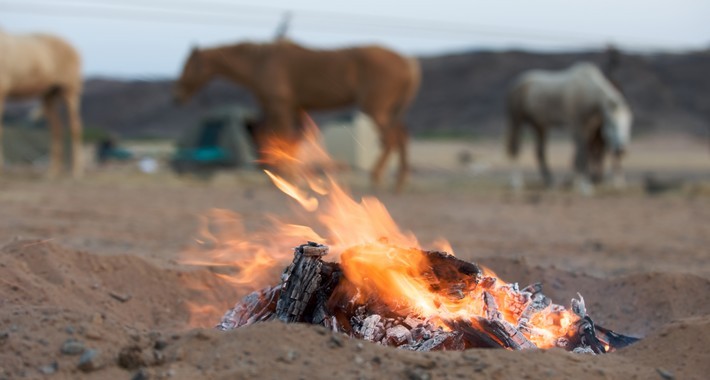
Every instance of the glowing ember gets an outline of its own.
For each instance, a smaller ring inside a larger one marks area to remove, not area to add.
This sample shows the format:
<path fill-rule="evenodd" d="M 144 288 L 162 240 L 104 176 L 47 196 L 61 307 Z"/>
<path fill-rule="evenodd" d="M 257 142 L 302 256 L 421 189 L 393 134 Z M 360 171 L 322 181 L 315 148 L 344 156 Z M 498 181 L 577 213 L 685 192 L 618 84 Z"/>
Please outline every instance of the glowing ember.
<path fill-rule="evenodd" d="M 541 348 L 552 347 L 578 335 L 579 326 L 595 325 L 582 321 L 585 316 L 583 300 L 576 302 L 580 309 L 574 311 L 552 304 L 537 291 L 521 291 L 516 284 L 507 284 L 485 267 L 478 273 L 455 277 L 456 281 L 445 286 L 441 284 L 442 277 L 432 272 L 431 254 L 424 251 L 413 234 L 400 230 L 382 203 L 368 196 L 357 203 L 325 169 L 335 167 L 319 144 L 320 137 L 315 126 L 310 122 L 306 124 L 305 138 L 299 149 L 275 140 L 265 149 L 265 161 L 277 167 L 282 176 L 266 171 L 267 175 L 279 189 L 292 198 L 306 211 L 312 227 L 284 222 L 272 217 L 270 229 L 246 233 L 238 215 L 225 211 L 214 211 L 204 220 L 210 227 L 203 229 L 202 251 L 190 253 L 189 264 L 231 267 L 234 271 L 217 274 L 224 280 L 248 290 L 258 289 L 275 282 L 275 268 L 282 268 L 292 261 L 292 248 L 306 241 L 315 241 L 330 246 L 331 256 L 340 261 L 337 268 L 345 277 L 332 291 L 331 300 L 344 300 L 351 305 L 366 307 L 373 300 L 397 318 L 416 318 L 442 331 L 449 331 L 458 327 L 482 331 L 493 329 L 504 330 L 522 349 L 531 345 Z M 254 313 L 248 323 L 268 317 L 265 304 L 275 307 L 276 287 L 253 294 L 230 312 L 242 315 L 247 310 Z M 452 253 L 450 244 L 442 239 L 430 245 Z M 364 317 L 359 323 L 366 327 L 375 322 Z M 232 328 L 245 323 L 236 315 Z M 488 338 L 500 343 L 500 337 L 493 334 Z M 337 322 L 322 321 L 335 327 Z M 493 327 L 481 324 L 494 323 Z"/>

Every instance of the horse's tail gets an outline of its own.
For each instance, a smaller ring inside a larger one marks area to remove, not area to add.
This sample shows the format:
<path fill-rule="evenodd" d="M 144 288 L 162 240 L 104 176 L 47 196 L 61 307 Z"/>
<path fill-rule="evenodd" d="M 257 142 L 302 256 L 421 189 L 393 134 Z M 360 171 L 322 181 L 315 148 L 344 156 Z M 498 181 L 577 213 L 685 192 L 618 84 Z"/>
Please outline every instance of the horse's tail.
<path fill-rule="evenodd" d="M 508 125 L 506 144 L 507 152 L 508 156 L 512 159 L 514 159 L 518 156 L 522 137 L 523 117 L 523 100 L 525 92 L 527 86 L 519 81 L 517 81 L 511 88 L 507 95 L 506 104 L 507 119 Z"/>
<path fill-rule="evenodd" d="M 419 62 L 416 58 L 412 57 L 406 58 L 407 62 L 408 69 L 410 74 L 410 79 L 409 84 L 404 97 L 403 102 L 399 110 L 400 115 L 397 115 L 398 120 L 402 119 L 408 107 L 412 102 L 416 96 L 419 90 L 421 82 L 421 70 Z"/>

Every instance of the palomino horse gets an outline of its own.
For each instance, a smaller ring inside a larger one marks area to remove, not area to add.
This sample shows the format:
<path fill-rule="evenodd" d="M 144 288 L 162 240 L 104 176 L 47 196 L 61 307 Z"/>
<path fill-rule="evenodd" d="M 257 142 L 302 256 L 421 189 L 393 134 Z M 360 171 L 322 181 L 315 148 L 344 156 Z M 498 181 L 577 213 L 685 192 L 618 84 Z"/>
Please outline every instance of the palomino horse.
<path fill-rule="evenodd" d="M 76 50 L 65 41 L 54 36 L 38 34 L 14 36 L 0 31 L 0 171 L 3 165 L 1 117 L 5 100 L 34 98 L 38 97 L 42 100 L 43 113 L 47 119 L 51 130 L 50 161 L 50 175 L 57 175 L 62 167 L 64 142 L 59 112 L 57 108 L 60 101 L 66 105 L 72 139 L 72 172 L 74 177 L 80 177 L 83 171 L 81 155 L 82 126 L 80 116 L 80 99 L 82 88 L 81 66 L 80 57 Z"/>
<path fill-rule="evenodd" d="M 244 43 L 205 49 L 194 49 L 187 60 L 175 90 L 176 101 L 184 102 L 211 79 L 218 76 L 223 77 L 243 86 L 250 90 L 260 104 L 264 119 L 255 132 L 257 144 L 263 149 L 265 143 L 274 137 L 295 143 L 301 137 L 295 122 L 300 116 L 300 111 L 332 109 L 354 105 L 370 116 L 377 125 L 383 149 L 372 171 L 373 184 L 378 185 L 388 157 L 394 151 L 399 151 L 400 163 L 396 189 L 401 190 L 405 182 L 409 169 L 407 154 L 407 133 L 402 118 L 417 91 L 421 80 L 418 62 L 378 46 L 358 47 L 336 50 L 311 50 L 284 39 L 273 43 Z"/>
<path fill-rule="evenodd" d="M 576 151 L 574 160 L 575 184 L 583 192 L 587 193 L 591 191 L 590 178 L 595 182 L 601 178 L 604 153 L 608 149 L 615 155 L 615 175 L 620 178 L 620 160 L 628 144 L 631 130 L 632 114 L 625 99 L 613 85 L 607 80 L 597 67 L 589 63 L 578 63 L 565 70 L 556 72 L 551 71 L 533 70 L 522 74 L 514 84 L 508 96 L 508 107 L 509 127 L 507 145 L 508 154 L 515 160 L 519 152 L 522 126 L 529 124 L 535 132 L 536 146 L 536 154 L 541 174 L 546 185 L 551 185 L 553 180 L 546 158 L 546 140 L 548 128 L 560 125 L 565 125 L 571 128 Z"/>

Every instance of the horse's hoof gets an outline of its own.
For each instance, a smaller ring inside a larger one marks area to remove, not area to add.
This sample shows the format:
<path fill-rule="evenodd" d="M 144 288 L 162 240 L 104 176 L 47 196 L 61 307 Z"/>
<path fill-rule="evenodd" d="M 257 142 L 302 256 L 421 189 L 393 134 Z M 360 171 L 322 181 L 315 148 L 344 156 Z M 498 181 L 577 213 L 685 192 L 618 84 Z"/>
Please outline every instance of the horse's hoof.
<path fill-rule="evenodd" d="M 586 196 L 593 196 L 595 191 L 593 185 L 587 180 L 580 179 L 575 181 L 575 187 L 576 189 L 581 195 Z"/>

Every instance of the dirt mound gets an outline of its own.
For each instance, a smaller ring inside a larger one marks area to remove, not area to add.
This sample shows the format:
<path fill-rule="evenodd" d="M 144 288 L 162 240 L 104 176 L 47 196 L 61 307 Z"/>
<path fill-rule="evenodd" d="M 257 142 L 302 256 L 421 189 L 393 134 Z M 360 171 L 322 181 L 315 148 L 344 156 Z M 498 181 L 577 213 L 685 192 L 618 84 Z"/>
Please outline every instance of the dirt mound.
<path fill-rule="evenodd" d="M 464 352 L 417 353 L 393 349 L 336 335 L 320 327 L 267 322 L 228 332 L 205 329 L 190 329 L 187 303 L 196 300 L 215 305 L 232 304 L 242 296 L 232 286 L 218 281 L 207 271 L 184 271 L 159 267 L 138 257 L 126 255 L 104 256 L 64 248 L 49 241 L 20 239 L 0 249 L 0 378 L 36 378 L 44 374 L 52 374 L 53 378 L 130 378 L 139 374 L 153 378 L 191 379 L 196 378 L 408 378 L 412 379 L 469 377 L 473 372 L 487 378 L 613 378 L 652 378 L 670 374 L 683 378 L 693 378 L 710 370 L 702 355 L 710 341 L 709 281 L 700 277 L 663 274 L 647 274 L 601 279 L 556 269 L 531 266 L 523 260 L 488 260 L 485 264 L 495 269 L 501 277 L 524 284 L 545 279 L 545 292 L 562 303 L 580 291 L 586 298 L 589 312 L 599 323 L 621 332 L 647 335 L 642 342 L 618 353 L 602 356 L 577 355 L 558 350 L 527 352 L 511 352 L 500 350 L 471 350 Z"/>
<path fill-rule="evenodd" d="M 232 289 L 216 281 L 213 275 L 204 270 L 185 272 L 159 268 L 138 257 L 125 255 L 101 256 L 63 248 L 49 241 L 37 240 L 18 240 L 0 249 L 0 316 L 2 323 L 0 330 L 0 379 L 3 372 L 18 375 L 36 373 L 37 369 L 56 362 L 60 368 L 75 369 L 77 357 L 60 355 L 60 348 L 68 340 L 79 340 L 85 347 L 100 350 L 105 358 L 115 358 L 120 348 L 150 336 L 155 339 L 158 331 L 167 332 L 187 329 L 190 317 L 187 305 L 188 300 L 200 299 L 207 303 L 219 304 L 219 298 L 235 299 L 240 295 Z"/>

